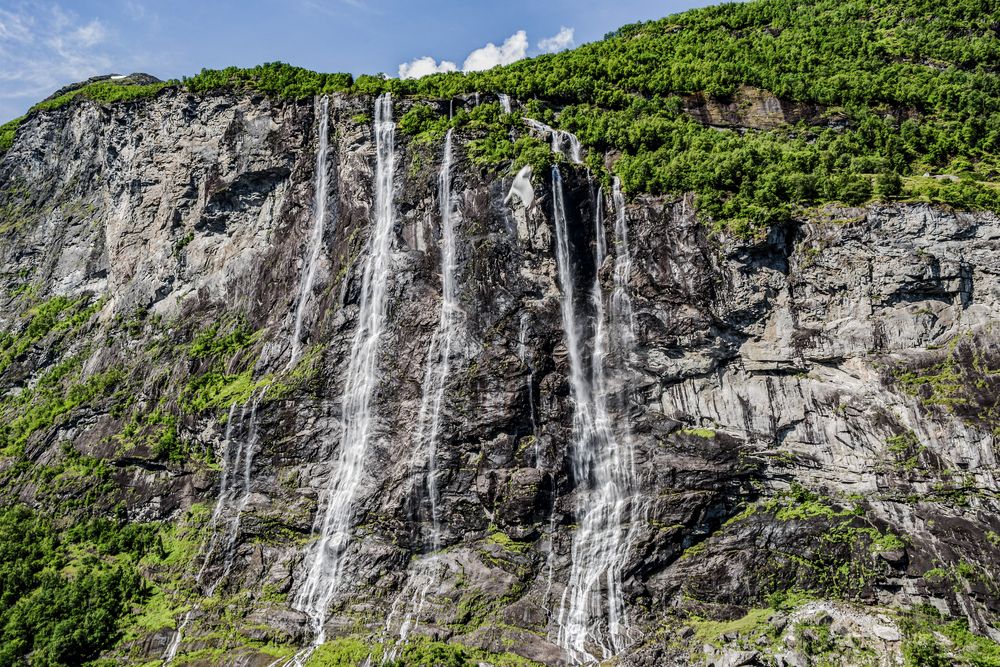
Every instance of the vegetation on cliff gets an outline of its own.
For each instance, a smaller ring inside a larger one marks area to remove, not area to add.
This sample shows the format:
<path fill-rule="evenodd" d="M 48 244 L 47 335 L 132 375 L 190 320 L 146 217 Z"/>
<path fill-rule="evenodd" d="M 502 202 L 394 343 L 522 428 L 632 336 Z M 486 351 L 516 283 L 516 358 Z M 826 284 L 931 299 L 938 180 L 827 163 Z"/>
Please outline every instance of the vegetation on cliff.
<path fill-rule="evenodd" d="M 977 63 L 996 61 L 995 13 L 984 3 L 839 3 L 823 0 L 807 7 L 780 0 L 702 10 L 620 30 L 600 43 L 483 73 L 439 75 L 413 81 L 310 72 L 282 64 L 204 72 L 182 84 L 194 94 L 235 87 L 296 101 L 327 93 L 409 95 L 397 122 L 414 155 L 436 153 L 448 128 L 460 129 L 464 155 L 483 168 L 514 170 L 528 163 L 542 176 L 553 157 L 549 145 L 526 133 L 523 116 L 575 131 L 589 148 L 588 167 L 604 178 L 616 173 L 632 194 L 697 192 L 700 213 L 719 228 L 752 237 L 808 207 L 831 201 L 859 204 L 875 199 L 923 198 L 966 208 L 997 207 L 997 89 L 994 72 Z M 129 515 L 124 489 L 143 491 L 136 479 L 198 476 L 194 494 L 211 495 L 214 453 L 230 406 L 266 403 L 275 423 L 291 423 L 288 406 L 276 405 L 334 369 L 321 339 L 290 369 L 267 374 L 273 340 L 258 320 L 197 313 L 166 323 L 144 309 L 110 303 L 106 326 L 95 324 L 107 301 L 95 296 L 48 296 L 43 267 L 8 292 L 18 312 L 0 335 L 0 496 L 7 504 L 0 512 L 0 667 L 9 664 L 75 664 L 103 656 L 102 664 L 148 651 L 151 636 L 163 637 L 195 603 L 236 628 L 209 635 L 210 623 L 192 633 L 187 661 L 221 659 L 236 646 L 271 650 L 273 640 L 250 616 L 252 604 L 286 604 L 290 593 L 267 582 L 253 601 L 247 585 L 204 597 L 189 569 L 210 561 L 203 549 L 211 508 L 199 505 L 171 527 L 137 512 Z M 753 651 L 781 636 L 769 619 L 793 597 L 867 604 L 875 582 L 889 579 L 913 542 L 864 513 L 862 498 L 823 497 L 793 483 L 787 492 L 770 491 L 733 517 L 723 502 L 711 508 L 721 529 L 707 536 L 680 522 L 658 522 L 657 558 L 675 548 L 682 568 L 714 553 L 737 553 L 736 530 L 769 539 L 762 564 L 741 580 L 744 591 L 724 612 L 730 615 L 746 602 L 771 605 L 729 622 L 692 617 L 698 648 L 748 627 Z M 972 427 L 998 433 L 997 368 L 992 351 L 963 340 L 885 371 L 888 378 L 925 411 L 957 416 Z M 537 544 L 491 524 L 478 558 L 515 577 L 510 592 L 494 597 L 456 582 L 458 620 L 448 630 L 488 637 L 528 579 Z M 998 664 L 998 647 L 957 622 L 918 608 L 903 624 L 904 653 L 911 664 Z M 873 473 L 915 476 L 926 490 L 898 501 L 978 508 L 976 478 L 956 470 L 953 485 L 934 484 L 920 474 L 932 453 L 912 431 L 887 429 L 885 465 Z M 805 109 L 795 123 L 769 125 L 740 110 L 744 122 L 709 128 L 691 109 L 700 105 L 769 99 L 772 93 Z M 525 664 L 464 645 L 417 639 L 401 649 L 394 664 Z M 988 569 L 956 558 L 939 566 L 914 559 L 913 572 L 942 594 L 953 587 L 997 594 Z M 176 84 L 121 85 L 103 82 L 78 87 L 35 106 L 41 113 L 86 99 L 106 104 L 139 99 Z M 291 528 L 293 507 L 248 515 L 247 544 L 268 557 L 276 544 L 304 539 Z M 678 429 L 660 443 L 687 455 L 697 447 L 724 452 L 727 431 L 693 426 Z M 356 664 L 378 648 L 349 636 L 326 643 L 312 657 L 317 664 Z M 687 601 L 710 613 L 719 577 L 692 578 Z M 830 629 L 818 626 L 800 640 L 806 652 L 829 653 Z M 165 239 L 178 258 L 196 234 L 177 227 Z M 481 105 L 457 104 L 450 115 L 447 99 L 471 92 L 485 92 Z M 23 228 L 20 204 L 1 213 L 8 232 Z M 20 120 L 0 126 L 0 154 L 13 142 Z M 507 115 L 488 94 L 511 93 L 520 103 Z M 491 371 L 478 357 L 467 375 L 477 383 Z M 794 460 L 792 452 L 767 452 L 777 470 Z M 269 457 L 298 457 L 276 438 Z M 288 475 L 276 478 L 290 495 L 302 482 Z M 167 508 L 153 495 L 131 504 Z M 188 503 L 191 497 L 172 490 L 161 498 Z M 80 207 L 48 219 L 69 223 Z M 90 433 L 93 449 L 76 451 Z M 927 296 L 923 284 L 906 295 Z M 335 282 L 347 285 L 345 265 Z M 1000 540 L 991 530 L 983 543 Z"/>
<path fill-rule="evenodd" d="M 427 98 L 448 98 L 471 93 L 506 93 L 525 103 L 523 113 L 577 133 L 590 152 L 588 166 L 603 173 L 608 163 L 630 193 L 662 194 L 697 193 L 699 212 L 717 226 L 747 237 L 759 234 L 802 208 L 833 201 L 855 206 L 874 199 L 913 199 L 942 203 L 965 209 L 999 208 L 1000 76 L 990 64 L 1000 56 L 997 7 L 983 0 L 963 0 L 949 4 L 892 0 L 801 3 L 795 0 L 761 0 L 710 7 L 622 28 L 598 42 L 483 72 L 438 74 L 415 80 L 319 73 L 276 62 L 249 69 L 204 70 L 182 84 L 196 94 L 219 88 L 254 89 L 280 98 L 299 99 L 326 93 L 376 94 L 384 92 Z M 749 122 L 746 127 L 713 128 L 692 117 L 684 108 L 703 102 L 740 107 L 761 94 L 808 106 L 809 116 L 772 128 Z M 543 156 L 528 143 L 511 139 L 507 121 L 495 118 L 478 129 L 477 157 L 500 167 L 540 162 Z M 38 105 L 32 111 L 55 108 L 81 97 L 109 103 L 153 94 L 165 85 L 128 86 L 99 81 Z M 0 152 L 10 145 L 17 122 L 0 127 Z"/>
<path fill-rule="evenodd" d="M 63 107 L 76 100 L 86 99 L 106 104 L 132 101 L 152 96 L 161 90 L 169 86 L 171 82 L 135 83 L 131 77 L 120 80 L 106 79 L 72 88 L 34 105 L 26 116 L 14 119 L 0 126 L 0 154 L 8 150 L 12 145 L 18 128 L 27 116 L 35 112 L 53 110 Z"/>
<path fill-rule="evenodd" d="M 50 518 L 21 506 L 14 506 L 0 511 L 0 665 L 20 665 L 30 655 L 31 664 L 46 665 L 82 664 L 94 659 L 121 636 L 120 622 L 131 610 L 132 604 L 143 600 L 148 592 L 137 567 L 139 559 L 157 548 L 156 529 L 141 524 L 117 523 L 104 519 L 93 519 L 61 527 Z"/>
<path fill-rule="evenodd" d="M 369 94 L 391 91 L 398 95 L 445 98 L 476 92 L 509 94 L 526 104 L 526 114 L 577 133 L 590 152 L 589 167 L 602 171 L 606 154 L 629 192 L 664 194 L 696 191 L 701 213 L 741 235 L 753 235 L 791 216 L 797 209 L 836 200 L 854 206 L 876 198 L 930 200 L 969 210 L 1000 207 L 997 154 L 1000 142 L 1000 75 L 988 65 L 1000 56 L 996 7 L 981 0 L 948 3 L 881 0 L 874 2 L 826 0 L 805 4 L 791 0 L 767 0 L 712 7 L 622 28 L 602 41 L 483 72 L 439 74 L 416 80 L 320 75 L 281 64 L 203 72 L 184 83 L 195 92 L 223 86 L 248 87 L 291 99 L 335 91 Z M 694 100 L 745 103 L 747 87 L 812 107 L 813 117 L 770 129 L 708 127 L 683 111 Z M 501 141 L 493 141 L 492 157 L 514 161 L 519 154 Z"/>

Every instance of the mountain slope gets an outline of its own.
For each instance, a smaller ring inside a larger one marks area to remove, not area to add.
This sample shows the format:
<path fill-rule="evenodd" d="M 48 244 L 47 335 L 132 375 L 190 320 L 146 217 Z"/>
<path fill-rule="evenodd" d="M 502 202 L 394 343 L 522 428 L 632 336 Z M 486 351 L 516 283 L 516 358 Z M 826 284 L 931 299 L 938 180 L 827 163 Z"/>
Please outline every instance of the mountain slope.
<path fill-rule="evenodd" d="M 46 101 L 0 136 L 0 404 L 0 664 L 269 664 L 297 656 L 312 666 L 381 662 L 400 665 L 665 664 L 996 664 L 1000 650 L 1000 513 L 997 462 L 1000 287 L 993 183 L 995 11 L 989 4 L 762 2 L 705 9 L 622 29 L 601 43 L 488 72 L 405 81 L 318 74 L 280 64 L 203 73 L 183 82 L 87 85 Z M 343 535 L 319 535 L 338 482 L 348 420 L 369 419 Z M 330 545 L 340 582 L 319 611 L 301 600 L 319 545 Z M 577 131 L 585 146 L 578 165 L 568 138 L 522 117 Z M 363 316 L 377 291 L 382 317 Z M 505 114 L 498 92 L 513 95 L 513 113 Z"/>
<path fill-rule="evenodd" d="M 544 56 L 481 73 L 435 75 L 416 81 L 320 74 L 280 65 L 244 70 L 206 71 L 184 82 L 194 92 L 229 86 L 248 87 L 283 97 L 299 98 L 333 92 L 451 97 L 476 92 L 509 94 L 523 101 L 534 100 L 526 114 L 550 123 L 559 110 L 559 126 L 577 133 L 592 152 L 592 169 L 604 169 L 598 155 L 612 155 L 611 170 L 622 177 L 628 193 L 698 193 L 703 216 L 742 235 L 758 234 L 802 208 L 836 200 L 853 205 L 872 199 L 933 201 L 968 209 L 995 209 L 1000 203 L 997 156 L 1000 145 L 1000 78 L 997 71 L 999 10 L 987 0 L 952 2 L 803 2 L 767 0 L 707 8 L 624 28 L 602 40 L 568 52 Z M 680 112 L 703 108 L 707 104 L 729 110 L 729 114 L 692 114 L 701 121 L 750 126 L 751 132 L 718 133 Z M 494 118 L 491 160 L 518 158 L 504 142 Z M 95 90 L 95 99 L 111 99 L 105 90 Z M 139 95 L 156 89 L 137 89 Z"/>

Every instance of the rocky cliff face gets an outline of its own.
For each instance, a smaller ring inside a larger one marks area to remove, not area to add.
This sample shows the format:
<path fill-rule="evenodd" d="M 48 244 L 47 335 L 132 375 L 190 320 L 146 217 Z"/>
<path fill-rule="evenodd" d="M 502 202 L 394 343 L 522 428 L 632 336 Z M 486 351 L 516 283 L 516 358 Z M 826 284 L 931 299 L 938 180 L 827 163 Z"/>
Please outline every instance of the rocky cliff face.
<path fill-rule="evenodd" d="M 442 219 L 438 178 L 444 146 L 420 144 L 396 132 L 393 213 L 384 330 L 377 340 L 370 441 L 352 500 L 351 527 L 337 560 L 344 572 L 322 623 L 326 646 L 299 655 L 317 661 L 356 641 L 370 647 L 421 637 L 473 647 L 478 662 L 564 664 L 618 656 L 616 664 L 806 664 L 817 658 L 892 664 L 900 658 L 899 610 L 928 605 L 999 641 L 996 574 L 1000 559 L 997 464 L 1000 279 L 1000 219 L 911 204 L 816 212 L 754 244 L 708 236 L 688 199 L 639 198 L 618 207 L 579 167 L 562 166 L 567 236 L 583 364 L 592 369 L 595 344 L 606 342 L 604 400 L 615 447 L 627 448 L 632 464 L 611 568 L 588 572 L 580 522 L 595 507 L 594 481 L 578 475 L 580 396 L 574 390 L 556 249 L 558 192 L 548 174 L 535 176 L 533 205 L 504 201 L 512 181 L 470 163 L 456 135 L 452 175 L 458 315 L 450 344 L 435 452 L 416 436 L 424 416 L 426 375 L 442 302 Z M 313 252 L 319 105 L 229 94 L 194 96 L 169 88 L 152 100 L 103 108 L 88 102 L 31 117 L 0 164 L 3 265 L 0 324 L 7 333 L 2 366 L 7 445 L 0 463 L 4 502 L 162 523 L 169 556 L 145 567 L 155 599 L 110 658 L 136 663 L 167 658 L 178 664 L 269 664 L 315 642 L 316 629 L 297 603 L 343 447 L 345 377 L 353 355 L 374 214 L 376 155 L 371 99 L 330 98 L 326 219 Z M 39 474 L 81 455 L 104 463 L 102 476 Z M 581 572 L 595 579 L 574 631 L 570 626 L 572 577 Z M 613 322 L 616 276 L 631 302 L 630 322 Z M 44 415 L 23 424 L 25 395 Z M 619 596 L 625 616 L 616 620 L 604 601 Z M 292 357 L 300 301 L 300 353 Z M 628 225 L 628 248 L 620 244 L 619 219 Z M 76 370 L 51 379 L 60 363 Z"/>

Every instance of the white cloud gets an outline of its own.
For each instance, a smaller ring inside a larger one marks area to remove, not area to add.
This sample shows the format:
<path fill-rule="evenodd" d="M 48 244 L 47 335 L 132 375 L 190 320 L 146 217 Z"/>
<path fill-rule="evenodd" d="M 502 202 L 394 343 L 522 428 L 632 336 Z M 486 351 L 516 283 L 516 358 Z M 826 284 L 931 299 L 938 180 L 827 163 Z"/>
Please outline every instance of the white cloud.
<path fill-rule="evenodd" d="M 574 39 L 575 29 L 562 26 L 557 34 L 551 37 L 541 40 L 538 44 L 538 48 L 544 52 L 553 53 L 569 48 L 574 45 Z"/>
<path fill-rule="evenodd" d="M 463 65 L 463 71 L 480 71 L 489 69 L 496 66 L 509 64 L 526 57 L 528 46 L 527 34 L 524 30 L 520 30 L 505 40 L 500 47 L 490 42 L 485 46 L 470 53 Z"/>
<path fill-rule="evenodd" d="M 404 63 L 399 66 L 399 77 L 402 79 L 411 79 L 420 78 L 432 74 L 442 72 L 453 72 L 457 70 L 457 66 L 454 62 L 443 60 L 439 63 L 433 57 L 428 56 L 416 59 L 408 63 Z"/>
<path fill-rule="evenodd" d="M 87 24 L 78 28 L 71 33 L 71 38 L 82 47 L 87 48 L 95 46 L 105 41 L 107 34 L 106 30 L 99 20 L 95 19 Z"/>
<path fill-rule="evenodd" d="M 487 70 L 500 65 L 507 65 L 527 57 L 529 45 L 526 30 L 519 30 L 508 38 L 499 46 L 491 42 L 482 47 L 471 52 L 465 60 L 461 70 L 471 72 Z M 458 69 L 454 62 L 443 60 L 439 62 L 429 55 L 399 65 L 399 76 L 404 79 L 421 77 L 440 72 L 452 72 Z M 561 27 L 558 33 L 539 42 L 537 47 L 544 52 L 556 52 L 574 46 L 574 28 Z"/>
<path fill-rule="evenodd" d="M 110 45 L 109 31 L 99 19 L 85 19 L 56 3 L 24 2 L 0 11 L 0 87 L 0 100 L 9 100 L 0 105 L 0 122 L 23 111 L 29 106 L 69 82 L 82 80 L 94 75 L 109 72 L 112 68 L 112 61 L 106 50 Z"/>
<path fill-rule="evenodd" d="M 31 22 L 29 17 L 24 16 L 0 9 L 0 42 L 12 41 L 26 43 L 32 41 L 32 35 L 30 27 Z"/>

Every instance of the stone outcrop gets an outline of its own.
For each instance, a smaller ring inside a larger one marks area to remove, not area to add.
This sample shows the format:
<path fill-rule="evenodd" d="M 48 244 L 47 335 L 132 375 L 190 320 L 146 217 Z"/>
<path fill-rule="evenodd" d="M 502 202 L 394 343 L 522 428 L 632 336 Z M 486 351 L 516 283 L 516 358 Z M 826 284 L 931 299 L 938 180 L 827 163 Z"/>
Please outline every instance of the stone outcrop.
<path fill-rule="evenodd" d="M 901 642 L 895 611 L 927 604 L 998 641 L 1000 541 L 996 470 L 1000 218 L 910 203 L 818 211 L 753 243 L 711 235 L 695 218 L 693 200 L 638 197 L 626 205 L 633 261 L 628 281 L 635 317 L 635 351 L 612 369 L 609 407 L 614 422 L 628 425 L 635 453 L 637 514 L 622 579 L 631 641 L 617 664 L 807 664 L 820 636 L 849 637 L 893 663 Z M 340 398 L 358 308 L 359 266 L 372 220 L 374 153 L 370 98 L 330 97 L 329 220 L 304 323 L 303 358 L 289 369 L 290 339 L 312 215 L 317 113 L 313 102 L 277 102 L 255 94 L 193 95 L 169 87 L 152 99 L 104 107 L 86 102 L 29 117 L 0 163 L 1 328 L 23 341 L 41 305 L 58 297 L 93 311 L 72 324 L 52 326 L 3 359 L 2 388 L 8 398 L 32 389 L 55 364 L 77 358 L 82 382 L 114 370 L 118 383 L 27 434 L 22 452 L 0 458 L 4 502 L 52 503 L 53 487 L 32 471 L 57 464 L 70 450 L 109 462 L 110 474 L 65 493 L 92 493 L 90 511 L 172 526 L 188 556 L 148 568 L 176 624 L 192 609 L 176 660 L 204 649 L 259 665 L 274 661 L 260 646 L 302 647 L 311 640 L 304 616 L 292 608 L 322 491 L 330 481 L 340 430 Z M 471 163 L 457 134 L 452 189 L 455 198 L 461 331 L 453 347 L 437 456 L 442 550 L 431 553 L 426 471 L 413 442 L 428 344 L 437 324 L 440 295 L 440 225 L 436 181 L 441 149 L 397 134 L 397 193 L 387 329 L 380 349 L 374 437 L 360 483 L 343 587 L 334 598 L 326 636 L 394 640 L 408 619 L 413 633 L 555 665 L 569 660 L 554 638 L 572 552 L 577 486 L 569 471 L 573 408 L 560 312 L 550 181 L 536 174 L 533 206 L 503 202 L 513 178 Z M 232 546 L 233 565 L 207 598 L 197 574 L 222 572 L 201 550 L 218 490 L 228 440 L 255 438 L 251 482 Z M 594 206 L 605 207 L 605 234 L 613 239 L 613 211 L 581 168 L 565 168 L 567 214 L 578 285 L 600 281 L 611 294 L 615 256 L 595 267 Z M 117 648 L 113 658 L 138 663 L 162 657 L 176 633 L 164 624 Z M 196 343 L 241 328 L 250 334 L 215 360 L 194 351 Z M 803 605 L 776 603 L 796 594 L 810 599 Z"/>

